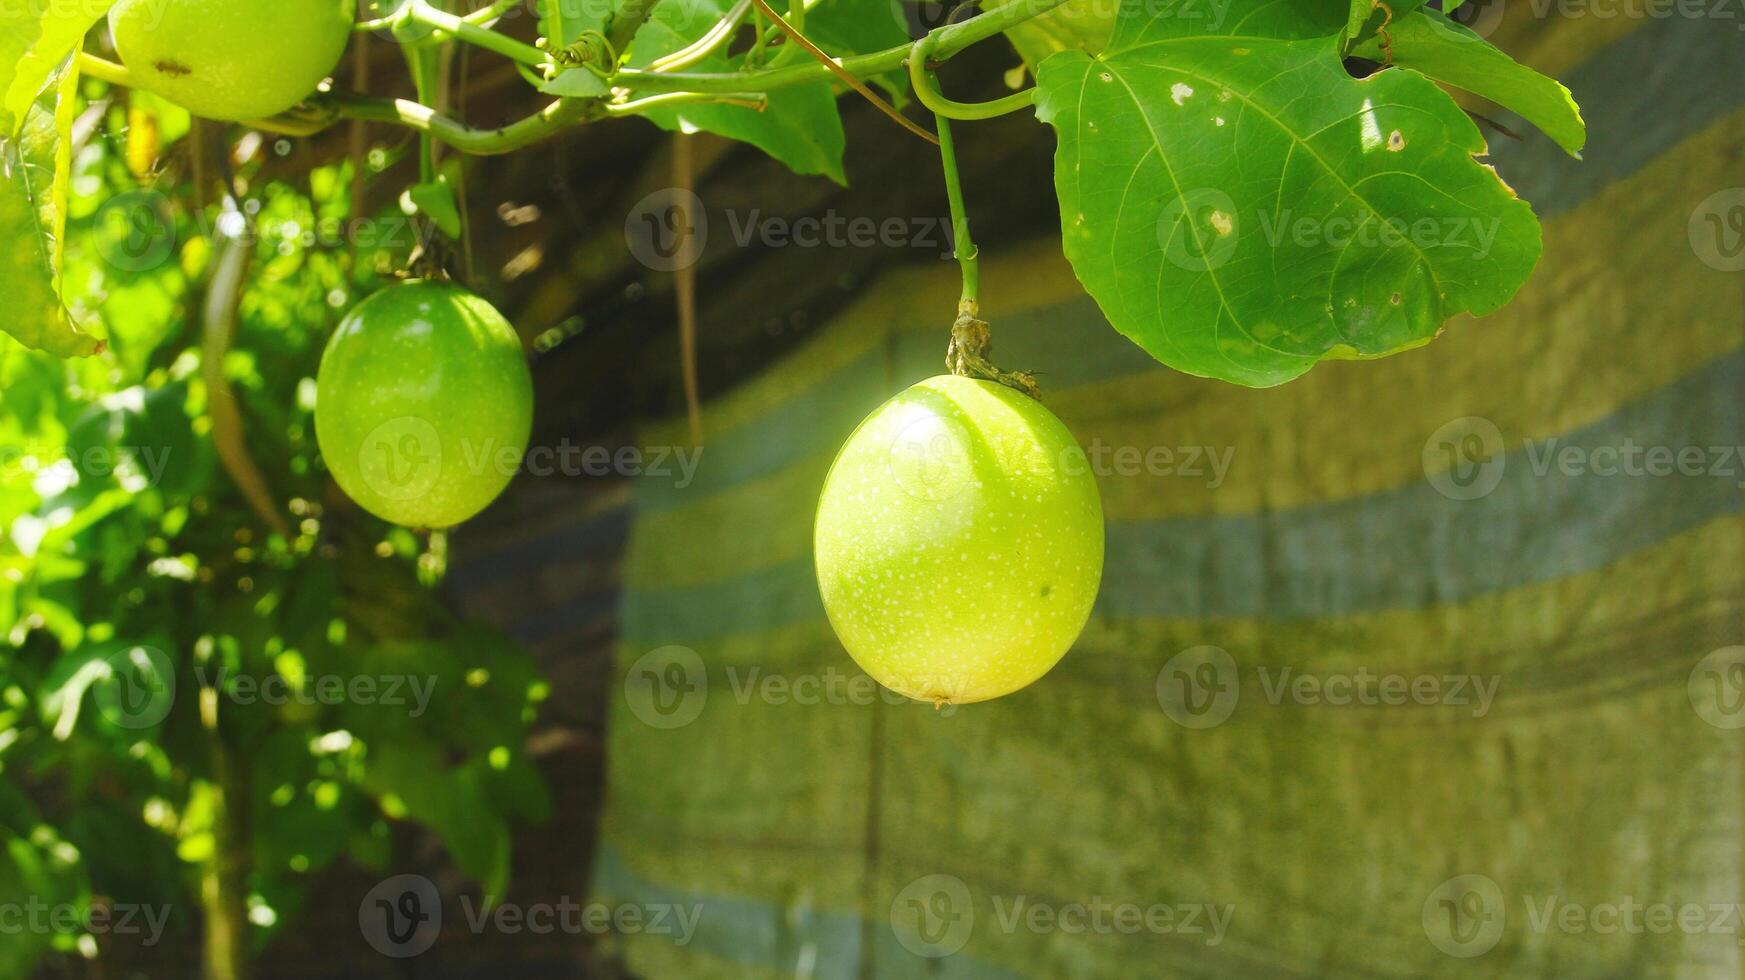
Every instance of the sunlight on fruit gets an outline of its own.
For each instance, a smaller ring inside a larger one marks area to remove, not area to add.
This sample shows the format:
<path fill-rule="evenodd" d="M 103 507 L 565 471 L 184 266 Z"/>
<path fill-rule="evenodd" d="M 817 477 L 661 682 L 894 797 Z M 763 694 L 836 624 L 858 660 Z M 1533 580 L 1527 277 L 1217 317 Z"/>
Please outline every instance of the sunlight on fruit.
<path fill-rule="evenodd" d="M 454 284 L 431 281 L 409 281 L 387 287 L 360 303 L 337 328 L 324 351 L 317 379 L 316 432 L 325 462 L 346 494 L 376 516 L 411 527 L 442 528 L 467 520 L 495 499 L 519 468 L 532 420 L 531 378 L 516 332 L 491 305 Z"/>
<path fill-rule="evenodd" d="M 822 490 L 814 533 L 818 582 L 832 627 L 858 664 L 883 685 L 914 699 L 939 703 L 971 703 L 1022 689 L 1050 670 L 1078 637 L 1095 600 L 1103 562 L 1103 520 L 1098 491 L 1082 451 L 1064 424 L 1033 398 L 993 382 L 944 375 L 921 382 L 892 399 L 864 420 L 840 451 Z"/>
<path fill-rule="evenodd" d="M 232 0 L 119 0 L 109 12 L 109 23 L 118 54 L 142 86 L 204 117 L 221 120 L 249 120 L 281 113 L 306 98 L 336 66 L 350 36 L 353 6 L 346 0 L 276 0 L 272 3 L 238 3 Z"/>

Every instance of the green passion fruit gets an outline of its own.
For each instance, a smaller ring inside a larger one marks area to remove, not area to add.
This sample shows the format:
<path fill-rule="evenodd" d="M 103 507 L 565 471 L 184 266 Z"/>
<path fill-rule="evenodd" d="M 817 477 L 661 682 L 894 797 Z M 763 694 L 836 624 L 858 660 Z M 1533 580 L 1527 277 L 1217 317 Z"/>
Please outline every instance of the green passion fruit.
<path fill-rule="evenodd" d="M 1104 554 L 1104 523 L 1098 491 L 1083 451 L 1066 427 L 1037 400 L 995 382 L 946 375 L 924 380 L 891 399 L 866 418 L 842 447 L 825 481 L 816 517 L 814 547 L 819 587 L 831 625 L 856 663 L 879 683 L 910 698 L 942 704 L 979 702 L 1019 690 L 1049 671 L 1073 644 L 1087 620 L 1097 594 Z"/>
<path fill-rule="evenodd" d="M 316 434 L 325 463 L 345 493 L 371 513 L 404 526 L 433 528 L 448 527 L 472 517 L 500 494 L 519 467 L 531 426 L 533 386 L 522 348 L 514 329 L 492 305 L 451 282 L 412 280 L 386 287 L 358 304 L 342 321 L 325 348 L 317 375 Z"/>
<path fill-rule="evenodd" d="M 109 10 L 109 22 L 118 55 L 141 86 L 206 118 L 233 121 L 256 119 L 285 111 L 309 96 L 338 63 L 352 31 L 354 0 L 119 0 Z"/>

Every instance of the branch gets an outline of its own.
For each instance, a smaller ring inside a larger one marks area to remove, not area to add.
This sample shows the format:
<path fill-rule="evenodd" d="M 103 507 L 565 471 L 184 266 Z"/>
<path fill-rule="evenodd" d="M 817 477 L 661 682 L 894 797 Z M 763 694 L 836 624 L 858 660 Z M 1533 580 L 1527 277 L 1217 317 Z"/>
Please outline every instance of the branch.
<path fill-rule="evenodd" d="M 244 283 L 252 251 L 252 238 L 219 237 L 218 254 L 204 309 L 204 333 L 201 362 L 208 395 L 208 412 L 212 420 L 212 439 L 220 462 L 258 518 L 289 541 L 294 535 L 275 503 L 268 485 L 249 451 L 240 410 L 225 372 L 225 361 L 231 342 Z"/>
<path fill-rule="evenodd" d="M 763 14 L 769 18 L 789 37 L 792 42 L 810 54 L 822 65 L 845 82 L 850 88 L 867 100 L 900 125 L 931 143 L 940 142 L 929 133 L 904 116 L 852 74 L 847 71 L 833 58 L 805 37 L 800 27 L 787 22 L 764 0 L 752 0 Z M 803 4 L 796 0 L 792 9 L 797 12 L 804 10 Z"/>
<path fill-rule="evenodd" d="M 766 91 L 832 79 L 836 72 L 822 64 L 808 63 L 761 71 L 733 73 L 699 73 L 655 72 L 642 69 L 622 69 L 608 82 L 614 86 L 647 92 L 663 91 L 724 92 Z M 931 32 L 933 57 L 942 62 L 974 44 L 1061 5 L 1066 0 L 1018 0 L 969 19 Z M 836 63 L 849 74 L 861 80 L 904 67 L 912 45 L 905 44 L 888 50 L 838 59 Z"/>
<path fill-rule="evenodd" d="M 614 50 L 622 52 L 627 50 L 636 33 L 652 14 L 660 0 L 627 0 L 613 15 L 606 28 L 605 33 Z"/>
<path fill-rule="evenodd" d="M 602 99 L 557 99 L 535 114 L 493 130 L 471 127 L 417 102 L 336 92 L 316 94 L 296 110 L 268 119 L 250 121 L 244 124 L 267 132 L 298 136 L 314 135 L 345 118 L 402 125 L 427 134 L 462 152 L 477 155 L 505 154 L 538 142 L 570 126 L 624 113 L 623 104 L 652 105 L 684 100 L 743 100 L 786 87 L 833 80 L 838 68 L 860 80 L 904 67 L 911 47 L 907 44 L 874 53 L 835 59 L 832 67 L 816 62 L 758 71 L 731 73 L 685 73 L 623 68 L 607 81 L 612 87 L 646 95 L 671 94 L 674 99 L 641 99 L 615 105 Z M 944 61 L 972 45 L 1061 5 L 1066 0 L 1015 0 L 1009 4 L 932 32 L 934 60 Z M 124 66 L 81 52 L 78 63 L 85 75 L 115 84 L 133 86 L 136 82 Z M 657 0 L 631 0 L 612 28 L 643 22 Z"/>

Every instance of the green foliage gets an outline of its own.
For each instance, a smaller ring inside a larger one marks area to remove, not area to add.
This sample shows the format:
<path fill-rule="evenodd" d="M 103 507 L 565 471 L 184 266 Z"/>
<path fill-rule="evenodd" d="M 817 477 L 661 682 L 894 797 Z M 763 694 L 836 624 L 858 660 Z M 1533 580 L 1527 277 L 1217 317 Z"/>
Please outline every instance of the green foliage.
<path fill-rule="evenodd" d="M 61 256 L 70 155 L 68 140 L 73 101 L 50 96 L 27 110 L 19 133 L 0 146 L 0 168 L 5 172 L 0 184 L 0 288 L 16 311 L 0 319 L 0 328 L 26 345 L 62 356 L 88 355 L 98 348 L 98 340 L 82 331 L 69 317 L 60 297 Z"/>
<path fill-rule="evenodd" d="M 645 0 L 539 0 L 540 48 L 488 31 L 502 4 L 461 19 L 431 5 L 384 0 L 423 105 L 309 93 L 310 112 L 260 125 L 295 130 L 356 114 L 421 130 L 365 173 L 416 151 L 419 165 L 387 216 L 356 213 L 351 162 L 267 181 L 252 162 L 222 194 L 190 184 L 189 113 L 153 95 L 110 87 L 126 69 L 73 53 L 107 4 L 20 4 L 0 10 L 0 291 L 9 303 L 0 343 L 0 693 L 0 892 L 39 895 L 82 911 L 97 897 L 197 909 L 200 874 L 238 860 L 232 810 L 248 811 L 253 833 L 242 841 L 257 940 L 294 920 L 308 878 L 339 861 L 386 867 L 399 821 L 425 824 L 488 897 L 507 887 L 512 822 L 544 819 L 551 805 L 521 743 L 545 690 L 524 650 L 449 616 L 428 590 L 443 550 L 366 516 L 335 490 L 314 441 L 315 362 L 334 323 L 424 244 L 333 235 L 335 222 L 423 216 L 449 239 L 465 235 L 459 157 L 435 166 L 434 141 L 495 153 L 604 117 L 637 114 L 671 131 L 707 131 L 754 145 L 798 172 L 844 181 L 843 84 L 805 51 L 726 0 Z M 1520 287 L 1541 251 L 1537 219 L 1485 165 L 1482 135 L 1436 81 L 1518 111 L 1573 155 L 1586 135 L 1570 93 L 1417 1 L 1171 0 L 1006 0 L 941 30 L 929 42 L 941 58 L 1003 32 L 1037 80 L 1037 114 L 1057 132 L 1056 177 L 1066 255 L 1113 325 L 1167 365 L 1249 386 L 1283 383 L 1324 359 L 1377 357 L 1427 342 L 1453 314 L 1493 311 Z M 903 102 L 910 37 L 900 1 L 818 0 L 785 12 L 822 50 Z M 554 103 L 535 116 L 486 131 L 435 115 L 452 45 L 468 41 L 507 59 Z M 245 199 L 246 226 L 223 235 L 224 265 L 247 256 L 233 337 L 209 344 L 202 310 L 214 277 L 218 200 L 234 190 Z M 237 491 L 214 431 L 229 391 L 275 510 Z M 71 928 L 0 945 L 0 979 L 19 975 L 49 949 L 101 956 L 99 939 Z M 930 102 L 942 114 L 982 118 L 1023 102 L 1022 95 L 986 108 Z M 1346 73 L 1346 55 L 1383 65 L 1362 81 Z M 954 195 L 954 222 L 967 246 L 968 221 Z M 973 248 L 964 249 L 965 284 L 974 284 Z"/>
<path fill-rule="evenodd" d="M 1504 106 L 1531 122 L 1572 155 L 1578 155 L 1587 135 L 1580 112 L 1569 90 L 1561 84 L 1518 63 L 1477 34 L 1434 11 L 1420 8 L 1404 16 L 1396 15 L 1388 29 L 1387 51 L 1379 34 L 1358 47 L 1354 53 L 1378 61 L 1391 59 L 1391 65 L 1416 71 Z"/>
<path fill-rule="evenodd" d="M 800 174 L 822 174 L 845 184 L 843 165 L 845 139 L 833 91 L 827 82 L 820 81 L 770 92 L 767 108 L 704 103 L 656 109 L 645 113 L 645 118 L 669 131 L 701 130 L 751 143 Z M 638 32 L 628 52 L 627 64 L 644 68 L 660 57 L 679 51 L 721 19 L 732 5 L 732 0 L 688 0 L 682 3 L 658 5 L 649 21 Z M 691 67 L 696 72 L 731 72 L 742 68 L 746 55 L 731 56 L 718 51 Z"/>
<path fill-rule="evenodd" d="M 258 183 L 249 197 L 254 257 L 222 372 L 240 402 L 249 444 L 292 529 L 285 537 L 252 511 L 226 475 L 213 440 L 200 320 L 218 205 L 198 207 L 193 188 L 173 166 L 148 185 L 138 183 L 135 164 L 176 157 L 138 142 L 141 131 L 177 138 L 187 122 L 157 100 L 94 87 L 106 99 L 70 170 L 64 278 L 68 304 L 104 327 L 113 350 L 102 358 L 66 359 L 9 344 L 0 361 L 0 711 L 0 891 L 84 910 L 92 896 L 172 908 L 171 929 L 198 924 L 198 876 L 223 847 L 221 792 L 241 793 L 252 816 L 250 891 L 259 942 L 294 919 L 310 877 L 339 861 L 390 870 L 393 826 L 410 821 L 431 828 L 481 890 L 500 895 L 507 883 L 511 820 L 546 818 L 550 802 L 521 745 L 545 689 L 524 649 L 489 631 L 454 621 L 419 578 L 420 542 L 347 506 L 337 508 L 313 438 L 313 376 L 322 344 L 341 314 L 407 259 L 411 237 L 367 248 L 331 230 L 352 221 L 350 164 L 313 169 L 303 181 Z M 0 978 L 24 976 L 50 950 L 100 957 L 113 939 L 77 927 L 11 936 L 0 947 Z M 228 786 L 212 761 L 217 745 L 239 764 L 242 784 Z M 393 213 L 371 218 L 378 227 L 401 228 Z"/>
<path fill-rule="evenodd" d="M 1236 2 L 1221 25 L 1194 14 L 1205 7 L 1124 8 L 1108 50 L 1097 59 L 1073 50 L 1054 55 L 1040 67 L 1038 115 L 1059 130 L 1056 175 L 1066 255 L 1113 325 L 1162 362 L 1189 373 L 1262 387 L 1290 380 L 1327 357 L 1377 357 L 1424 343 L 1456 312 L 1483 314 L 1502 305 L 1528 276 L 1540 253 L 1540 229 L 1529 207 L 1474 157 L 1486 149 L 1477 128 L 1446 94 L 1416 72 L 1388 69 L 1362 81 L 1348 76 L 1340 62 L 1341 19 L 1308 6 Z"/>

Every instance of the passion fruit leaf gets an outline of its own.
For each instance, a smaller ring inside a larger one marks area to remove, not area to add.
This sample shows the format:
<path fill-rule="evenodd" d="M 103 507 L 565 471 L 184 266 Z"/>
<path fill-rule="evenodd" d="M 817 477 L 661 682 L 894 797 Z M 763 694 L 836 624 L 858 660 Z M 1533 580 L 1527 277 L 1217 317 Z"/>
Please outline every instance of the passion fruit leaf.
<path fill-rule="evenodd" d="M 5 25 L 4 40 L 0 40 L 0 90 L 4 90 L 4 101 L 0 108 L 0 131 L 7 135 L 16 133 L 30 107 L 54 74 L 78 46 L 93 24 L 107 12 L 109 0 L 92 0 L 74 4 L 7 4 L 0 12 L 0 23 Z"/>
<path fill-rule="evenodd" d="M 1100 58 L 1069 50 L 1049 57 L 1038 70 L 1038 115 L 1059 131 L 1055 173 L 1066 256 L 1111 323 L 1164 364 L 1189 373 L 1254 386 L 1272 386 L 1299 376 L 1325 357 L 1378 357 L 1425 343 L 1456 312 L 1487 313 L 1502 305 L 1524 282 L 1541 252 L 1540 228 L 1531 210 L 1477 156 L 1487 149 L 1478 129 L 1451 98 L 1418 72 L 1387 69 L 1361 81 L 1346 74 L 1339 52 L 1344 10 L 1233 0 L 1224 31 L 1150 3 L 1123 2 L 1110 45 Z"/>
<path fill-rule="evenodd" d="M 769 92 L 765 110 L 719 103 L 694 103 L 647 111 L 642 116 L 666 130 L 682 132 L 702 130 L 755 145 L 799 174 L 821 174 L 846 184 L 843 162 L 845 137 L 830 83 L 822 82 L 781 88 Z M 636 34 L 628 53 L 628 65 L 645 68 L 657 58 L 687 46 L 724 16 L 733 0 L 688 0 L 682 3 L 661 3 Z M 687 69 L 699 73 L 737 72 L 742 66 L 744 57 L 713 54 Z"/>
<path fill-rule="evenodd" d="M 1578 156 L 1586 135 L 1585 124 L 1570 91 L 1564 85 L 1519 63 L 1473 31 L 1434 11 L 1419 9 L 1404 17 L 1397 17 L 1388 29 L 1391 65 L 1418 72 L 1501 105 L 1530 121 L 1572 156 Z M 1359 46 L 1353 53 L 1380 62 L 1388 57 L 1379 35 Z"/>
<path fill-rule="evenodd" d="M 69 136 L 75 103 L 76 73 L 68 70 L 55 90 L 27 110 L 20 133 L 4 141 L 0 187 L 0 294 L 7 296 L 7 315 L 0 318 L 0 329 L 29 347 L 45 350 L 60 356 L 85 356 L 100 350 L 101 341 L 81 330 L 72 320 L 59 296 L 59 280 L 70 163 Z"/>

